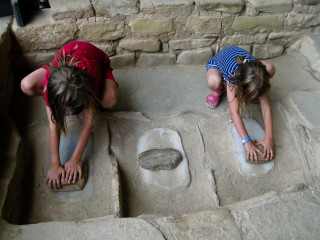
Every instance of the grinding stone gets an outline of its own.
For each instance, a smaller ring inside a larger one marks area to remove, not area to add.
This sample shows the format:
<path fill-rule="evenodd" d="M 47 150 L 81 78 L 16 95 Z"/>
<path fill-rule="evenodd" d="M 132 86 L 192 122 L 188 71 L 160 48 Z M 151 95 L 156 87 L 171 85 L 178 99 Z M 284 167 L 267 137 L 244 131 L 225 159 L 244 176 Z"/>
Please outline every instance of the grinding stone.
<path fill-rule="evenodd" d="M 258 162 L 254 161 L 249 161 L 247 160 L 248 163 L 255 164 L 262 164 L 266 163 L 270 161 L 271 161 L 273 160 L 268 160 L 264 158 L 258 153 L 257 156 L 258 154 Z M 259 148 L 259 149 L 263 154 L 264 149 L 262 145 L 258 145 L 257 148 Z"/>
<path fill-rule="evenodd" d="M 178 150 L 171 148 L 165 148 L 163 149 L 151 149 L 139 154 L 139 163 L 140 167 L 153 171 L 162 170 L 170 170 L 174 169 L 179 165 L 182 160 L 182 158 L 181 154 Z"/>
<path fill-rule="evenodd" d="M 62 180 L 61 183 L 61 188 L 57 189 L 53 189 L 53 191 L 57 192 L 72 191 L 78 191 L 83 189 L 86 183 L 88 175 L 88 168 L 86 164 L 82 164 L 82 178 L 77 180 L 76 183 L 69 183 Z"/>

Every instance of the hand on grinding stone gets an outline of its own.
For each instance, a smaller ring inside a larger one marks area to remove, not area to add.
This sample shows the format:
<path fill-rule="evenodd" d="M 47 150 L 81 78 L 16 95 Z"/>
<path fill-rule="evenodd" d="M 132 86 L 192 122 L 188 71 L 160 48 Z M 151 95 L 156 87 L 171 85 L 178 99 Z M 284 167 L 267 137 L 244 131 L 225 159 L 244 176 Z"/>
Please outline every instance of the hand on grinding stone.
<path fill-rule="evenodd" d="M 255 144 L 256 146 L 261 145 L 262 145 L 264 149 L 262 157 L 269 161 L 270 160 L 272 160 L 274 156 L 273 143 L 272 139 L 265 138 L 265 139 Z"/>
<path fill-rule="evenodd" d="M 64 179 L 65 177 L 65 169 L 60 165 L 52 165 L 47 174 L 46 183 L 47 184 L 49 188 L 53 189 L 54 188 L 60 188 L 61 186 L 61 179 Z"/>
<path fill-rule="evenodd" d="M 64 179 L 64 181 L 69 183 L 69 185 L 72 181 L 72 183 L 76 183 L 77 179 L 78 176 L 80 180 L 82 177 L 82 167 L 81 158 L 71 157 L 71 158 L 65 165 L 65 169 L 66 173 Z"/>
<path fill-rule="evenodd" d="M 262 152 L 255 146 L 256 140 L 251 140 L 245 143 L 244 144 L 245 150 L 246 148 L 247 157 L 247 161 L 254 162 L 258 162 L 258 155 L 259 153 L 262 157 Z"/>

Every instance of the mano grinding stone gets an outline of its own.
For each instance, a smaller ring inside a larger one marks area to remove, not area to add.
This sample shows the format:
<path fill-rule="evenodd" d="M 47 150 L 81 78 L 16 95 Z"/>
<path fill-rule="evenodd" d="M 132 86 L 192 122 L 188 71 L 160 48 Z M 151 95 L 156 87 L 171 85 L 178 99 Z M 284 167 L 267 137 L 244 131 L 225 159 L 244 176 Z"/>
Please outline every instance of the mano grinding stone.
<path fill-rule="evenodd" d="M 247 160 L 248 163 L 255 164 L 261 164 L 269 162 L 270 160 L 269 161 L 261 156 L 259 153 L 257 153 L 258 159 L 257 163 L 256 161 L 249 161 Z M 256 147 L 263 153 L 264 151 L 264 149 L 262 145 L 260 145 Z"/>
<path fill-rule="evenodd" d="M 61 183 L 61 188 L 57 189 L 53 189 L 53 191 L 57 192 L 72 191 L 78 191 L 83 189 L 86 183 L 88 175 L 88 168 L 86 164 L 82 164 L 82 178 L 77 180 L 76 183 L 69 183 L 62 180 Z"/>

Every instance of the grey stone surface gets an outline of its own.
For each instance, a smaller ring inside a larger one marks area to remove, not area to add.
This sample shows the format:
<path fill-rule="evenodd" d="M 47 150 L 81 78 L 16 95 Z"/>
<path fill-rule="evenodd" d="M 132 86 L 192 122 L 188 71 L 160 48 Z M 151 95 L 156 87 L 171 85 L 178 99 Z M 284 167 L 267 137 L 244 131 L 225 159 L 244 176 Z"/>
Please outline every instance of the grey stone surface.
<path fill-rule="evenodd" d="M 160 47 L 161 45 L 159 40 L 150 40 L 132 39 L 121 39 L 119 43 L 119 47 L 125 49 L 132 51 L 154 52 L 158 52 L 160 49 Z"/>
<path fill-rule="evenodd" d="M 32 69 L 36 69 L 41 67 L 47 64 L 52 61 L 54 57 L 56 52 L 51 51 L 49 52 L 38 52 L 36 53 L 32 52 L 28 52 L 23 55 L 24 58 L 28 64 L 28 66 Z"/>
<path fill-rule="evenodd" d="M 210 33 L 219 33 L 221 30 L 221 24 L 222 20 L 221 18 L 207 17 L 203 17 L 195 15 L 192 15 L 188 17 L 186 24 L 187 29 L 192 32 L 195 33 L 203 33 L 201 34 Z"/>
<path fill-rule="evenodd" d="M 248 2 L 252 4 L 258 11 L 263 12 L 279 13 L 284 12 L 290 12 L 293 8 L 293 0 L 271 0 L 267 1 L 261 0 L 249 0 Z"/>
<path fill-rule="evenodd" d="M 311 129 L 318 126 L 320 121 L 320 117 L 318 109 L 318 104 L 320 100 L 320 91 L 313 91 L 309 92 L 305 91 L 297 91 L 289 94 L 289 96 L 285 99 L 284 99 L 282 103 L 286 106 L 290 112 L 294 114 L 295 121 L 305 126 L 310 129 Z"/>
<path fill-rule="evenodd" d="M 173 24 L 171 19 L 161 20 L 154 19 L 150 18 L 138 18 L 130 21 L 128 25 L 129 25 L 133 33 L 135 33 L 141 36 L 157 36 L 163 33 L 167 33 L 172 31 Z"/>
<path fill-rule="evenodd" d="M 110 56 L 111 66 L 113 68 L 125 68 L 135 66 L 135 53 L 127 53 L 125 54 L 118 55 L 111 57 Z"/>
<path fill-rule="evenodd" d="M 43 238 L 55 240 L 67 238 L 71 240 L 88 239 L 96 240 L 101 239 L 126 240 L 134 239 L 141 240 L 150 240 L 150 237 L 155 240 L 163 240 L 165 239 L 160 231 L 154 227 L 149 223 L 142 219 L 135 219 L 129 218 L 119 219 L 121 218 L 114 219 L 110 217 L 103 218 L 100 218 L 77 222 L 57 222 L 43 223 L 28 225 L 21 225 L 9 226 L 5 231 L 1 231 L 0 237 L 4 237 L 9 240 L 36 239 L 43 239 Z"/>
<path fill-rule="evenodd" d="M 314 34 L 314 35 L 305 36 L 305 37 L 301 39 L 302 42 L 300 47 L 299 52 L 306 60 L 307 64 L 305 64 L 305 68 L 309 71 L 310 71 L 313 76 L 320 82 L 320 39 L 319 35 Z"/>
<path fill-rule="evenodd" d="M 83 18 L 89 18 L 94 16 L 94 13 L 93 8 L 89 0 L 70 0 L 66 1 L 62 0 L 52 0 L 50 1 L 51 11 L 51 15 L 54 20 L 68 19 L 70 18 L 74 19 Z"/>
<path fill-rule="evenodd" d="M 198 48 L 200 49 L 191 50 L 187 50 L 178 55 L 177 60 L 177 64 L 185 65 L 202 64 L 204 65 L 205 64 L 212 58 L 213 54 L 213 52 L 211 48 L 202 48 L 204 49 Z"/>
<path fill-rule="evenodd" d="M 182 158 L 181 154 L 178 150 L 169 148 L 164 148 L 166 149 L 151 149 L 146 151 L 139 154 L 138 159 L 138 160 L 140 167 L 153 171 L 162 170 L 171 170 L 175 168 L 179 165 L 182 160 Z"/>
<path fill-rule="evenodd" d="M 277 157 L 276 168 L 264 177 L 254 178 L 236 177 L 237 173 L 234 169 L 237 163 L 230 153 L 231 143 L 228 138 L 217 136 L 225 136 L 229 117 L 227 102 L 223 97 L 217 110 L 208 109 L 204 103 L 208 91 L 205 82 L 204 65 L 184 67 L 180 66 L 160 68 L 140 68 L 122 69 L 114 71 L 115 76 L 119 83 L 119 104 L 114 113 L 108 112 L 97 115 L 95 119 L 94 141 L 94 175 L 95 189 L 100 189 L 78 198 L 71 198 L 69 203 L 64 205 L 65 198 L 51 212 L 48 204 L 37 204 L 32 208 L 44 213 L 43 207 L 47 207 L 49 211 L 44 217 L 53 218 L 55 222 L 27 225 L 11 225 L 0 219 L 0 238 L 11 239 L 36 239 L 51 236 L 61 239 L 66 234 L 77 239 L 104 238 L 116 239 L 136 238 L 157 238 L 174 239 L 179 237 L 189 239 L 212 239 L 212 235 L 224 238 L 239 239 L 239 229 L 242 239 L 258 239 L 262 235 L 264 239 L 295 235 L 302 238 L 311 238 L 318 232 L 314 223 L 308 221 L 318 221 L 317 205 L 308 198 L 291 200 L 287 197 L 284 202 L 277 202 L 260 207 L 260 203 L 266 203 L 274 194 L 263 195 L 257 200 L 252 198 L 273 190 L 287 189 L 292 184 L 307 184 L 302 167 L 299 163 L 301 158 L 294 144 L 291 129 L 287 129 L 277 107 L 278 102 L 295 90 L 320 89 L 319 82 L 315 80 L 297 64 L 294 56 L 285 56 L 270 60 L 277 68 L 276 76 L 272 80 L 271 103 L 274 113 L 274 137 L 276 141 Z M 142 183 L 137 165 L 132 157 L 137 148 L 134 144 L 144 132 L 158 126 L 173 127 L 180 135 L 188 159 L 191 181 L 188 186 L 180 187 L 172 191 Z M 161 218 L 161 223 L 147 219 L 149 223 L 133 219 L 92 219 L 80 221 L 85 218 L 110 215 L 114 213 L 112 196 L 113 190 L 107 189 L 111 186 L 110 163 L 110 152 L 116 155 L 125 174 L 127 201 L 128 216 L 136 216 L 143 213 L 163 214 L 169 217 Z M 54 198 L 42 185 L 43 174 L 43 156 L 48 156 L 48 143 L 47 122 L 38 119 L 30 130 L 41 143 L 41 149 L 34 154 L 42 161 L 35 161 L 37 171 L 42 176 L 35 175 L 35 182 L 42 190 L 34 198 L 34 202 L 46 196 Z M 310 141 L 313 150 L 319 135 L 316 127 L 306 131 L 306 146 L 308 136 L 316 141 Z M 218 201 L 222 212 L 201 214 L 199 211 L 214 209 Z M 72 211 L 72 222 L 65 222 L 70 206 L 78 205 Z M 263 125 L 260 109 L 254 108 L 253 115 Z M 207 172 L 213 169 L 215 183 L 209 178 Z M 244 200 L 249 199 L 234 208 L 230 203 Z M 212 189 L 216 191 L 219 201 L 212 199 Z M 99 206 L 106 204 L 101 208 L 91 208 L 93 204 Z M 231 220 L 229 208 L 236 220 Z M 0 187 L 10 183 L 3 180 Z M 195 212 L 192 217 L 185 212 Z M 79 217 L 79 210 L 86 214 Z M 314 190 L 314 196 L 320 195 Z M 142 116 L 149 115 L 150 119 Z M 301 78 L 305 83 L 301 85 Z M 320 153 L 316 148 L 315 153 Z"/>
<path fill-rule="evenodd" d="M 275 195 L 266 195 L 262 198 L 257 198 L 255 203 L 253 198 L 250 202 L 239 203 L 229 207 L 240 230 L 241 234 L 244 239 L 318 239 L 319 228 L 318 224 L 320 216 L 320 200 L 313 196 L 312 191 L 306 191 L 279 196 Z"/>
<path fill-rule="evenodd" d="M 255 45 L 253 46 L 253 50 L 252 52 L 255 57 L 259 59 L 268 59 L 276 57 L 281 56 L 284 51 L 284 47 L 282 46 L 278 46 L 271 44 L 265 44 L 263 45 Z"/>
<path fill-rule="evenodd" d="M 96 39 L 99 39 L 99 41 L 104 40 L 114 40 L 118 39 L 122 37 L 124 33 L 124 22 L 119 22 L 115 23 L 111 21 L 106 21 L 108 22 L 101 22 L 85 24 L 81 25 L 80 32 L 80 33 L 85 41 L 96 41 Z"/>
<path fill-rule="evenodd" d="M 91 1 L 97 16 L 109 16 L 113 17 L 117 15 L 126 15 L 135 14 L 139 12 L 139 10 L 137 4 L 138 0 L 119 0 L 115 1 L 111 0 L 94 0 L 92 1 Z"/>
<path fill-rule="evenodd" d="M 155 54 L 149 53 L 141 53 L 138 59 L 136 64 L 141 67 L 160 66 L 172 65 L 174 64 L 176 60 L 176 56 L 174 54 L 170 53 L 153 53 Z"/>
<path fill-rule="evenodd" d="M 185 50 L 201 48 L 207 47 L 212 45 L 216 40 L 216 39 L 189 39 L 187 40 L 173 40 L 169 41 L 169 46 L 171 50 Z"/>
<path fill-rule="evenodd" d="M 244 6 L 244 2 L 240 0 L 227 0 L 223 1 L 219 0 L 195 0 L 195 4 L 202 10 L 211 10 L 224 12 L 231 13 L 240 13 Z"/>
<path fill-rule="evenodd" d="M 258 43 L 262 44 L 265 43 L 267 36 L 267 34 L 263 33 L 258 33 L 260 34 L 250 35 L 249 36 L 244 34 L 242 35 L 226 36 L 226 37 L 222 39 L 222 44 L 223 46 L 234 45 L 245 45 L 249 44 Z"/>
<path fill-rule="evenodd" d="M 167 0 L 141 0 L 141 9 L 145 10 L 146 9 L 151 9 L 160 7 L 165 6 L 169 6 L 186 5 L 191 5 L 193 4 L 193 0 L 181 0 L 177 1 Z"/>
<path fill-rule="evenodd" d="M 15 30 L 15 34 L 23 51 L 28 51 L 48 49 L 56 49 L 61 47 L 65 44 L 71 41 L 76 39 L 77 28 L 76 24 L 72 23 L 56 23 L 54 24 L 44 25 L 40 26 L 28 25 L 22 28 L 18 28 Z M 43 37 L 39 38 L 39 35 Z"/>
<path fill-rule="evenodd" d="M 265 26 L 278 27 L 282 27 L 284 24 L 285 20 L 285 16 L 283 15 L 266 15 L 264 16 L 242 16 L 236 17 L 232 25 L 232 29 L 236 31 L 239 31 L 246 30 L 254 28 L 258 26 Z"/>
<path fill-rule="evenodd" d="M 161 218 L 156 219 L 155 221 L 161 228 L 166 229 L 166 228 L 170 229 L 174 239 L 194 240 L 195 239 L 225 239 L 232 240 L 241 239 L 241 235 L 236 225 L 230 212 L 226 209 L 220 209 L 222 210 L 206 211 L 195 213 L 183 214 Z"/>
<path fill-rule="evenodd" d="M 290 13 L 288 17 L 285 20 L 285 26 L 293 28 L 297 28 L 297 27 L 301 28 L 305 28 L 313 26 L 316 26 L 320 24 L 320 18 L 319 14 L 302 14 Z"/>

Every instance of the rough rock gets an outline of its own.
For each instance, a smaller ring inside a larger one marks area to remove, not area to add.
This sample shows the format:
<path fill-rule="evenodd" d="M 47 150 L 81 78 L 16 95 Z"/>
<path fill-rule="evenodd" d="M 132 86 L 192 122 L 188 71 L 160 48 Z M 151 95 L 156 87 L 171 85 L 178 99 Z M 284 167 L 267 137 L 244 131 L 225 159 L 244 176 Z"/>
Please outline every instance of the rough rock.
<path fill-rule="evenodd" d="M 254 45 L 253 50 L 253 54 L 256 58 L 263 59 L 267 59 L 276 57 L 281 56 L 284 51 L 284 47 L 282 46 L 278 46 L 271 44 L 266 44 L 262 45 Z"/>
<path fill-rule="evenodd" d="M 319 35 L 313 35 L 307 36 L 302 39 L 301 49 L 300 47 L 299 52 L 305 59 L 307 64 L 306 63 L 304 67 L 309 71 L 310 71 L 313 76 L 320 82 L 320 39 Z"/>
<path fill-rule="evenodd" d="M 271 0 L 267 1 L 261 0 L 249 0 L 248 2 L 252 4 L 257 10 L 261 12 L 278 13 L 288 12 L 292 11 L 293 7 L 293 1 L 291 0 Z"/>
<path fill-rule="evenodd" d="M 85 164 L 83 164 L 82 167 L 82 177 L 81 179 L 77 179 L 76 183 L 69 183 L 62 180 L 61 183 L 61 188 L 57 189 L 53 189 L 53 191 L 58 192 L 74 191 L 78 191 L 83 189 L 86 183 L 88 176 L 88 166 Z"/>
<path fill-rule="evenodd" d="M 154 149 L 148 150 L 142 153 L 140 153 L 138 159 L 140 167 L 153 171 L 162 170 L 171 170 L 177 167 L 182 160 L 182 158 L 181 154 L 178 150 L 169 148 L 164 148 L 166 149 Z"/>
<path fill-rule="evenodd" d="M 81 25 L 80 32 L 85 41 L 96 41 L 97 39 L 102 40 L 114 40 L 118 39 L 122 37 L 124 33 L 124 22 L 115 23 L 110 21 L 106 21 L 108 22 L 101 22 L 85 24 Z"/>
<path fill-rule="evenodd" d="M 221 29 L 221 24 L 222 20 L 221 18 L 207 17 L 201 17 L 194 15 L 192 15 L 188 17 L 186 24 L 186 26 L 191 32 L 196 33 L 220 33 Z"/>
<path fill-rule="evenodd" d="M 50 1 L 51 11 L 51 15 L 54 20 L 66 19 L 70 19 L 89 18 L 94 16 L 94 12 L 91 4 L 90 1 L 76 0 L 70 0 L 66 1 L 62 0 L 53 0 L 55 1 Z"/>
<path fill-rule="evenodd" d="M 117 15 L 126 15 L 135 14 L 139 12 L 139 10 L 137 4 L 138 0 L 116 0 L 118 1 L 110 0 L 92 0 L 92 4 L 95 10 L 97 16 L 105 16 L 105 15 L 113 17 Z"/>
<path fill-rule="evenodd" d="M 216 40 L 217 39 L 191 39 L 189 40 L 172 40 L 169 42 L 169 46 L 171 50 L 185 50 L 201 48 L 207 47 L 212 45 Z"/>
<path fill-rule="evenodd" d="M 114 68 L 124 68 L 132 66 L 135 66 L 135 54 L 133 53 L 126 53 L 128 54 L 115 55 L 117 56 L 110 57 L 111 67 Z"/>
<path fill-rule="evenodd" d="M 176 56 L 174 54 L 170 53 L 153 53 L 155 54 L 147 53 L 141 53 L 141 54 L 137 62 L 137 66 L 146 67 L 155 66 L 159 66 L 172 65 L 174 64 L 176 60 Z"/>
<path fill-rule="evenodd" d="M 189 50 L 183 51 L 182 53 L 178 55 L 177 60 L 177 64 L 187 65 L 198 64 L 206 64 L 208 61 L 213 55 L 213 50 L 210 48 L 205 48 L 203 49 L 199 48 L 201 49 Z"/>
<path fill-rule="evenodd" d="M 135 33 L 141 36 L 157 36 L 163 33 L 167 33 L 171 31 L 173 26 L 172 20 L 171 19 L 163 20 L 157 20 L 150 18 L 138 18 L 130 21 L 128 25 L 129 25 L 133 33 Z"/>
<path fill-rule="evenodd" d="M 241 0 L 223 0 L 225 1 L 217 0 L 195 0 L 195 4 L 202 10 L 211 10 L 224 12 L 231 13 L 240 13 L 244 6 L 244 2 Z"/>
<path fill-rule="evenodd" d="M 130 51 L 134 51 L 153 52 L 158 52 L 160 49 L 160 45 L 161 47 L 160 41 L 156 40 L 149 40 L 131 39 L 121 39 L 119 43 L 119 47 Z"/>
<path fill-rule="evenodd" d="M 265 43 L 266 39 L 268 34 L 262 33 L 258 34 L 252 35 L 239 35 L 229 36 L 222 39 L 222 44 L 223 46 L 238 45 L 244 45 L 256 43 L 261 43 L 259 44 Z"/>
<path fill-rule="evenodd" d="M 242 16 L 236 17 L 232 25 L 232 30 L 239 31 L 246 30 L 254 28 L 258 26 L 266 26 L 277 27 L 281 27 L 284 25 L 285 17 L 284 15 L 267 15 L 265 16 Z"/>

